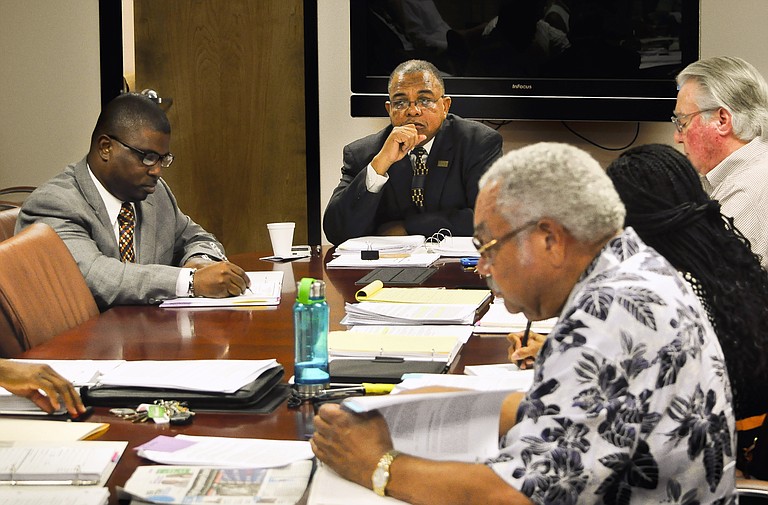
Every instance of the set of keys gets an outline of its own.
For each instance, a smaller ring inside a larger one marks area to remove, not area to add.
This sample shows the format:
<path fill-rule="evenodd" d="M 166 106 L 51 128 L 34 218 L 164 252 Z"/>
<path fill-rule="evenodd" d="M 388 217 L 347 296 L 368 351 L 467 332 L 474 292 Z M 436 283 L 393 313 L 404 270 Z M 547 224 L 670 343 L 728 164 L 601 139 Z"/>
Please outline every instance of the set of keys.
<path fill-rule="evenodd" d="M 184 402 L 174 401 L 157 400 L 152 404 L 140 404 L 136 409 L 128 408 L 116 408 L 110 409 L 110 413 L 122 419 L 128 420 L 134 423 L 143 423 L 151 419 L 157 424 L 164 424 L 183 425 L 191 423 L 194 412 L 190 410 Z"/>

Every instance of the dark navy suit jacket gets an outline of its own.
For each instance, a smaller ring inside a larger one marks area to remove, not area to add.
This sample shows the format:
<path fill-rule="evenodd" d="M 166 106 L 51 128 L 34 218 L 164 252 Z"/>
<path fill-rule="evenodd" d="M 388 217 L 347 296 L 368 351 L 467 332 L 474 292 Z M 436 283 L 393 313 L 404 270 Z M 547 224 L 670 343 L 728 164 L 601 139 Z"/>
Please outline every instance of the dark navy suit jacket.
<path fill-rule="evenodd" d="M 366 167 L 380 150 L 392 129 L 391 125 L 377 133 L 351 143 L 344 148 L 341 182 L 334 191 L 326 210 L 323 223 L 325 234 L 330 242 L 337 245 L 350 238 L 376 234 L 378 226 L 391 221 L 402 221 L 408 234 L 432 235 L 441 228 L 448 228 L 454 236 L 471 236 L 473 232 L 473 214 L 479 179 L 495 160 L 502 156 L 502 137 L 498 132 L 480 123 L 448 114 L 436 136 L 427 160 L 428 172 L 424 189 L 424 212 L 419 211 L 411 199 L 410 192 L 412 177 L 412 168 L 409 155 L 392 165 L 388 172 L 390 178 L 379 193 L 368 192 L 366 186 Z"/>

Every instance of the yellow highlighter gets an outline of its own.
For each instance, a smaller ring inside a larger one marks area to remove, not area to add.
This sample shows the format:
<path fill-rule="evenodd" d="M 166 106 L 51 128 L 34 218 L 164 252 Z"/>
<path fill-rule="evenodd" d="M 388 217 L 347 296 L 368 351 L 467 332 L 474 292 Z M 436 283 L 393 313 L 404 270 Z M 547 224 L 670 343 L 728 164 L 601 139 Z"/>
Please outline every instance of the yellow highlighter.
<path fill-rule="evenodd" d="M 388 394 L 394 389 L 394 384 L 376 383 L 363 383 L 359 386 L 349 387 L 329 389 L 324 390 L 317 396 L 314 398 L 322 400 L 328 400 L 332 399 L 358 395 L 379 395 Z"/>

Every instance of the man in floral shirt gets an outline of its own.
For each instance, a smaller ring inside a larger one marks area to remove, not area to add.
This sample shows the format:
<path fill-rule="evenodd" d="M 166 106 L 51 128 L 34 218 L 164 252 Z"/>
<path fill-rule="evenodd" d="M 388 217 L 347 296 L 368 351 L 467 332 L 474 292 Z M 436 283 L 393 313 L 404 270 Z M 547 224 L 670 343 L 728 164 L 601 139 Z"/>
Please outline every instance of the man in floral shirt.
<path fill-rule="evenodd" d="M 482 257 L 477 269 L 504 298 L 507 309 L 535 320 L 560 316 L 535 362 L 535 383 L 524 396 L 509 396 L 501 411 L 501 451 L 484 465 L 433 461 L 389 452 L 393 447 L 386 425 L 379 416 L 361 417 L 328 405 L 320 410 L 312 443 L 318 458 L 346 478 L 367 486 L 382 455 L 390 454 L 387 494 L 414 504 L 495 503 L 680 503 L 734 503 L 734 420 L 730 402 L 730 387 L 721 350 L 700 302 L 667 261 L 643 243 L 631 229 L 622 231 L 625 211 L 611 183 L 595 160 L 583 151 L 563 144 L 538 144 L 509 153 L 494 164 L 481 181 L 475 213 L 475 238 Z"/>

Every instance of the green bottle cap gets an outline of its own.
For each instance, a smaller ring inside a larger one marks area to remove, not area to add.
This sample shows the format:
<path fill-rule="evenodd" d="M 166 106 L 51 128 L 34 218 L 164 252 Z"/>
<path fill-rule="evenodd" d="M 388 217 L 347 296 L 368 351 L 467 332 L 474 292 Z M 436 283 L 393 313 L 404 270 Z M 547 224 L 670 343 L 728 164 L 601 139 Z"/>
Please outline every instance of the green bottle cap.
<path fill-rule="evenodd" d="M 302 278 L 298 284 L 297 282 L 297 297 L 296 301 L 302 304 L 311 304 L 310 295 L 311 287 L 315 280 L 314 278 Z"/>

